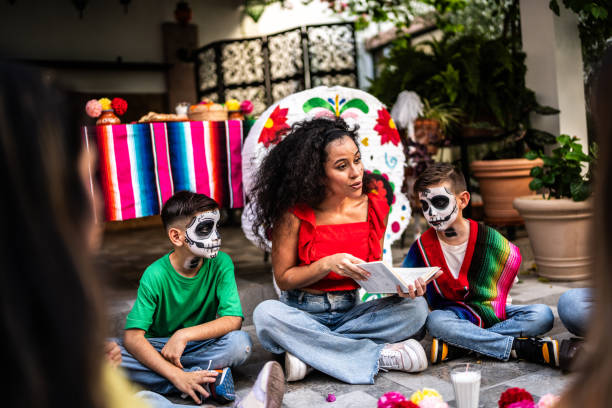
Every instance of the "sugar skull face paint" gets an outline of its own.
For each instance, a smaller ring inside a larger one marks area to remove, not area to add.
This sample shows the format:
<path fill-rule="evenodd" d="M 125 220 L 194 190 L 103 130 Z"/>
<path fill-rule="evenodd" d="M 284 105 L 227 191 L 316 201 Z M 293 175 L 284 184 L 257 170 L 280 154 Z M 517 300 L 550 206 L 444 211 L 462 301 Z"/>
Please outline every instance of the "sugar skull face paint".
<path fill-rule="evenodd" d="M 220 248 L 221 240 L 217 227 L 218 222 L 220 218 L 219 209 L 214 209 L 216 210 L 204 212 L 195 216 L 190 222 L 186 228 L 185 237 L 186 242 L 190 250 L 195 256 L 205 258 L 215 258 Z"/>
<path fill-rule="evenodd" d="M 427 189 L 419 193 L 419 197 L 421 204 L 424 216 L 429 224 L 435 229 L 439 231 L 444 231 L 454 222 L 458 214 L 458 209 L 456 200 L 454 195 L 444 187 L 436 187 L 431 189 Z"/>

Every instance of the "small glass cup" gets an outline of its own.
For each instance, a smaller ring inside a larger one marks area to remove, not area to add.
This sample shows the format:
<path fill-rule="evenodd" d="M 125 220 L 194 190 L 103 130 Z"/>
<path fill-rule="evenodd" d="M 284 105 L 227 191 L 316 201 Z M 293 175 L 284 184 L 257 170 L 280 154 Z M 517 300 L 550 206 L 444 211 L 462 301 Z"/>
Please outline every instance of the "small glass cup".
<path fill-rule="evenodd" d="M 451 369 L 451 381 L 453 386 L 457 408 L 478 408 L 479 396 L 481 377 L 480 367 L 471 363 L 455 364 Z"/>

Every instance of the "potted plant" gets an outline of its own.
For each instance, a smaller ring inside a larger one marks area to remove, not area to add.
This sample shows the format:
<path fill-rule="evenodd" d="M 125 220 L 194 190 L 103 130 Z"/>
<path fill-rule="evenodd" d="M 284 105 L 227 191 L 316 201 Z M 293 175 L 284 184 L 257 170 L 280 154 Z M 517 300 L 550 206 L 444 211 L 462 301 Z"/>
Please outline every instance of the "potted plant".
<path fill-rule="evenodd" d="M 427 146 L 428 153 L 432 155 L 436 153 L 448 134 L 452 127 L 458 125 L 462 114 L 461 110 L 444 103 L 433 105 L 426 99 L 424 99 L 422 113 L 414 122 L 415 141 L 420 144 Z"/>
<path fill-rule="evenodd" d="M 589 242 L 590 231 L 593 221 L 593 205 L 591 198 L 592 168 L 596 158 L 596 145 L 591 146 L 588 153 L 584 153 L 576 137 L 562 135 L 557 138 L 559 147 L 555 148 L 549 156 L 540 152 L 529 152 L 525 157 L 530 160 L 541 159 L 543 164 L 532 169 L 530 174 L 533 178 L 529 186 L 532 191 L 542 191 L 543 195 L 535 195 L 519 197 L 514 200 L 513 204 L 525 221 L 527 230 L 534 253 L 539 275 L 552 280 L 576 280 L 588 278 L 593 265 Z M 585 171 L 585 165 L 590 167 Z"/>

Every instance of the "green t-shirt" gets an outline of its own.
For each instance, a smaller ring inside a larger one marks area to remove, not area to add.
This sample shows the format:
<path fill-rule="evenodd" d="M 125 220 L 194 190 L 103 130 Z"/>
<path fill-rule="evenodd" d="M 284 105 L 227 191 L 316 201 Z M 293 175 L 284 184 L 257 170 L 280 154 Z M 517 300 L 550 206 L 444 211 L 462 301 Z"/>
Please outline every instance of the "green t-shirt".
<path fill-rule="evenodd" d="M 205 259 L 202 266 L 195 277 L 189 278 L 180 275 L 172 266 L 168 254 L 157 260 L 146 269 L 140 281 L 137 298 L 131 311 L 127 316 L 125 329 L 145 329 L 145 337 L 169 337 L 179 329 L 194 326 L 214 320 L 219 316 L 235 316 L 244 317 L 234 275 L 234 267 L 230 257 L 225 252 L 219 252 L 217 258 Z"/>

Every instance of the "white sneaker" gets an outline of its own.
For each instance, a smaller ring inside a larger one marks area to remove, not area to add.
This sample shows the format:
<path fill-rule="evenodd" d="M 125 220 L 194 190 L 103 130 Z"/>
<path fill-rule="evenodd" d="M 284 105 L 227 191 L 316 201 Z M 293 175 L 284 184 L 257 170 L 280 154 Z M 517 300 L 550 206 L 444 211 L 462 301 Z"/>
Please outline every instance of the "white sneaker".
<path fill-rule="evenodd" d="M 408 372 L 419 372 L 424 370 L 428 367 L 428 363 L 425 351 L 420 343 L 414 339 L 410 339 L 403 342 L 385 345 L 381 353 L 379 359 L 379 368 L 385 370 L 396 370 Z"/>
<path fill-rule="evenodd" d="M 309 373 L 313 370 L 313 369 L 296 357 L 288 352 L 285 352 L 285 377 L 287 381 L 298 381 L 303 379 Z"/>
<path fill-rule="evenodd" d="M 285 390 L 285 378 L 280 364 L 275 361 L 271 361 L 266 363 L 260 372 L 253 387 L 246 397 L 240 401 L 234 406 L 237 408 L 281 408 L 283 397 Z"/>

